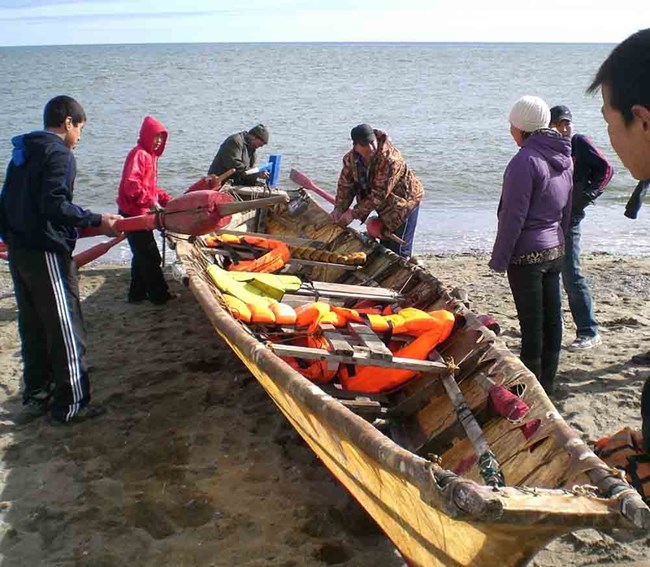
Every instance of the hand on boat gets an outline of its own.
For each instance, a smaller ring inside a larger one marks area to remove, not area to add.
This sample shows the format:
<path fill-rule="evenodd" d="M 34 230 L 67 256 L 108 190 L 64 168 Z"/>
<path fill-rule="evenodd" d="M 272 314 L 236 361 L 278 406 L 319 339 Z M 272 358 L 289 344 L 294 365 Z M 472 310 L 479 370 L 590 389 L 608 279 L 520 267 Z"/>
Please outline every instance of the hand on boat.
<path fill-rule="evenodd" d="M 343 227 L 347 227 L 354 219 L 353 213 L 351 209 L 348 209 L 339 216 L 335 221 L 339 226 Z"/>
<path fill-rule="evenodd" d="M 107 236 L 118 236 L 122 233 L 115 227 L 115 223 L 123 218 L 121 215 L 117 214 L 107 213 L 103 213 L 101 223 L 98 228 L 100 233 Z"/>

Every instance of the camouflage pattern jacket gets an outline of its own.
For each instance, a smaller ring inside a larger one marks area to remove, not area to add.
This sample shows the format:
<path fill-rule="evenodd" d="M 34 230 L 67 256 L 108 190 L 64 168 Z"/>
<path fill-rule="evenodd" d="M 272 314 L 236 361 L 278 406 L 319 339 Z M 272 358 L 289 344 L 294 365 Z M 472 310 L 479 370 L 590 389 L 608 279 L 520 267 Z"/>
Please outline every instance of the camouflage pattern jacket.
<path fill-rule="evenodd" d="M 395 148 L 384 131 L 374 130 L 377 141 L 377 151 L 368 167 L 367 181 L 365 190 L 360 179 L 362 174 L 359 170 L 356 153 L 351 149 L 343 158 L 343 166 L 338 183 L 335 210 L 341 213 L 347 210 L 356 197 L 356 205 L 353 210 L 354 218 L 364 222 L 370 213 L 375 209 L 388 232 L 393 232 L 403 224 L 412 210 L 420 203 L 424 193 L 423 186 L 407 165 L 399 151 Z"/>

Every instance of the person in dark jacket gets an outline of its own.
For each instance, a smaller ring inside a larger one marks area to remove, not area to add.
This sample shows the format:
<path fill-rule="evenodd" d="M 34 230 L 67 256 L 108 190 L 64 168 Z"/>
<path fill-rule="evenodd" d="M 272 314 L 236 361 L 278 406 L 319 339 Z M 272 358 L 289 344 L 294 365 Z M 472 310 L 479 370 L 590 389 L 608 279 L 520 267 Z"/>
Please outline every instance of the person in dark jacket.
<path fill-rule="evenodd" d="M 612 146 L 624 165 L 635 179 L 645 182 L 650 180 L 650 28 L 635 32 L 616 47 L 602 64 L 588 89 L 591 94 L 600 88 L 603 102 L 602 114 L 608 127 L 608 133 Z M 642 431 L 645 451 L 650 454 L 650 377 L 644 384 L 641 400 Z M 639 364 L 650 364 L 650 350 L 648 352 L 632 357 L 633 362 Z"/>
<path fill-rule="evenodd" d="M 221 145 L 208 170 L 208 175 L 221 175 L 232 169 L 236 169 L 231 179 L 235 185 L 246 185 L 251 186 L 256 184 L 258 179 L 268 177 L 268 172 L 264 171 L 256 174 L 248 174 L 244 173 L 255 166 L 256 160 L 256 150 L 269 143 L 269 130 L 262 124 L 258 124 L 247 132 L 243 131 L 229 136 Z"/>
<path fill-rule="evenodd" d="M 521 361 L 532 371 L 549 394 L 553 392 L 553 385 L 559 362 L 562 337 L 562 324 L 560 278 L 564 252 L 564 237 L 570 217 L 573 164 L 571 158 L 571 141 L 548 127 L 550 120 L 550 109 L 540 97 L 526 96 L 517 101 L 510 112 L 511 134 L 520 149 L 510 162 L 505 170 L 501 197 L 498 210 L 498 229 L 489 266 L 498 273 L 506 271 L 515 303 L 521 331 Z"/>
<path fill-rule="evenodd" d="M 562 280 L 568 299 L 570 308 L 576 327 L 576 338 L 568 348 L 572 350 L 583 350 L 592 348 L 602 342 L 599 332 L 599 326 L 594 314 L 592 297 L 587 280 L 581 273 L 580 264 L 580 246 L 581 230 L 580 225 L 586 214 L 584 210 L 600 196 L 613 175 L 613 168 L 600 150 L 584 135 L 573 132 L 572 115 L 568 107 L 561 105 L 550 108 L 551 118 L 550 126 L 561 134 L 571 139 L 572 153 L 574 164 L 571 219 L 565 237 L 565 254 L 562 272 Z"/>
<path fill-rule="evenodd" d="M 18 420 L 24 421 L 50 412 L 53 423 L 69 423 L 101 415 L 105 410 L 100 406 L 90 404 L 90 388 L 86 358 L 86 332 L 80 306 L 77 271 L 71 257 L 80 228 L 97 227 L 103 235 L 116 235 L 115 222 L 122 217 L 111 214 L 96 214 L 72 203 L 76 168 L 75 158 L 71 150 L 79 143 L 86 116 L 80 104 L 69 96 L 58 96 L 48 102 L 44 110 L 44 129 L 12 138 L 13 151 L 0 197 L 0 235 L 9 246 L 9 262 L 18 308 L 18 324 L 22 347 L 23 369 L 23 412 Z"/>
<path fill-rule="evenodd" d="M 158 158 L 163 154 L 168 136 L 167 131 L 161 123 L 153 117 L 146 115 L 141 126 L 137 145 L 127 155 L 118 192 L 117 202 L 120 214 L 126 217 L 138 216 L 157 209 L 164 208 L 170 200 L 170 196 L 157 184 L 157 168 Z M 132 231 L 126 235 L 132 252 L 131 279 L 127 300 L 131 303 L 139 303 L 147 299 L 157 305 L 161 305 L 172 299 L 177 298 L 177 294 L 170 292 L 161 267 L 162 259 L 155 240 L 153 231 Z"/>

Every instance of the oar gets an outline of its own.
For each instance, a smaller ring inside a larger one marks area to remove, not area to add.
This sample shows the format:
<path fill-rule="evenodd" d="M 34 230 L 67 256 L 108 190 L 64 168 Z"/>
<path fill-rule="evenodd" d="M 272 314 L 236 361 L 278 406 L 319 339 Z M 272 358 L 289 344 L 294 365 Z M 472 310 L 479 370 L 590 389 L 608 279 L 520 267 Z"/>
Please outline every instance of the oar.
<path fill-rule="evenodd" d="M 479 471 L 488 486 L 505 487 L 505 481 L 499 464 L 494 454 L 491 450 L 482 430 L 478 422 L 468 406 L 467 402 L 452 373 L 441 374 L 441 380 L 459 420 L 471 443 L 478 458 Z M 432 351 L 429 358 L 437 361 L 444 362 L 436 351 Z"/>
<path fill-rule="evenodd" d="M 315 184 L 312 180 L 303 173 L 296 169 L 291 169 L 289 179 L 300 186 L 313 192 L 320 196 L 332 204 L 336 203 L 335 197 Z"/>
<path fill-rule="evenodd" d="M 232 214 L 244 211 L 273 206 L 279 203 L 286 203 L 288 199 L 283 195 L 277 195 L 261 199 L 255 199 L 247 201 L 235 201 L 232 195 L 228 193 L 209 190 L 200 190 L 184 194 L 170 201 L 163 210 L 118 220 L 115 224 L 115 228 L 120 232 L 128 232 L 159 229 L 164 229 L 172 232 L 194 236 L 206 234 L 223 227 L 230 223 Z M 86 236 L 97 235 L 98 231 L 94 229 L 84 229 L 80 234 Z"/>
<path fill-rule="evenodd" d="M 108 241 L 97 244 L 73 256 L 73 260 L 79 268 L 98 258 L 107 252 L 116 245 L 121 242 L 127 237 L 123 234 Z"/>
<path fill-rule="evenodd" d="M 315 184 L 312 180 L 303 173 L 296 169 L 291 169 L 289 177 L 291 181 L 292 181 L 300 186 L 313 192 L 320 196 L 332 204 L 336 203 L 335 197 Z M 392 240 L 402 245 L 405 244 L 404 240 L 397 236 L 382 229 L 381 237 Z"/>
<path fill-rule="evenodd" d="M 186 190 L 186 193 L 202 190 L 210 190 L 219 191 L 223 185 L 223 182 L 235 173 L 236 169 L 232 168 L 220 175 L 211 174 L 202 178 L 192 185 Z"/>

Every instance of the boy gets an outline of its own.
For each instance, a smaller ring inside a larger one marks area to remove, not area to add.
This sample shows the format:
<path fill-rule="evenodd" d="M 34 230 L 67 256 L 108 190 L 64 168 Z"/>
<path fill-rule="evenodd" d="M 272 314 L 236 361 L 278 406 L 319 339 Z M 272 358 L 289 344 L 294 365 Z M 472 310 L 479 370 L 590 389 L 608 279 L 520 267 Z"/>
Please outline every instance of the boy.
<path fill-rule="evenodd" d="M 600 67 L 587 92 L 593 93 L 600 88 L 603 100 L 602 113 L 608 128 L 608 133 L 612 146 L 625 166 L 636 180 L 650 180 L 650 28 L 636 32 L 616 47 Z M 650 453 L 650 377 L 644 384 L 641 402 L 642 428 L 645 452 Z M 645 357 L 650 363 L 650 351 Z"/>
<path fill-rule="evenodd" d="M 164 151 L 168 134 L 163 125 L 150 115 L 143 120 L 137 145 L 127 155 L 118 192 L 117 202 L 120 214 L 126 217 L 142 215 L 151 210 L 165 207 L 171 198 L 163 189 L 157 186 L 157 161 Z M 127 237 L 133 256 L 131 266 L 131 280 L 128 296 L 129 303 L 139 303 L 147 299 L 157 305 L 165 304 L 168 300 L 176 298 L 176 294 L 171 293 L 164 278 L 161 266 L 161 257 L 152 231 L 129 232 Z"/>
<path fill-rule="evenodd" d="M 104 235 L 116 235 L 115 223 L 121 216 L 112 214 L 96 214 L 72 204 L 76 165 L 72 151 L 79 141 L 87 117 L 77 100 L 67 96 L 57 96 L 47 103 L 44 110 L 44 129 L 12 138 L 13 152 L 0 198 L 0 234 L 9 247 L 9 261 L 18 309 L 18 322 L 24 366 L 23 377 L 23 411 L 17 422 L 25 422 L 50 411 L 52 424 L 80 421 L 106 413 L 103 407 L 90 404 L 90 385 L 85 357 L 86 333 L 80 305 L 77 272 L 71 257 L 80 228 L 98 227 Z"/>
<path fill-rule="evenodd" d="M 572 209 L 569 227 L 565 235 L 565 253 L 562 274 L 563 284 L 568 297 L 569 305 L 576 327 L 576 338 L 567 349 L 575 351 L 593 348 L 602 342 L 599 332 L 599 325 L 595 317 L 591 293 L 587 280 L 581 273 L 580 256 L 581 222 L 586 217 L 585 209 L 600 196 L 613 175 L 613 169 L 607 159 L 588 137 L 573 131 L 572 114 L 568 107 L 561 105 L 550 108 L 551 116 L 550 127 L 571 140 L 574 165 L 572 203 Z"/>

